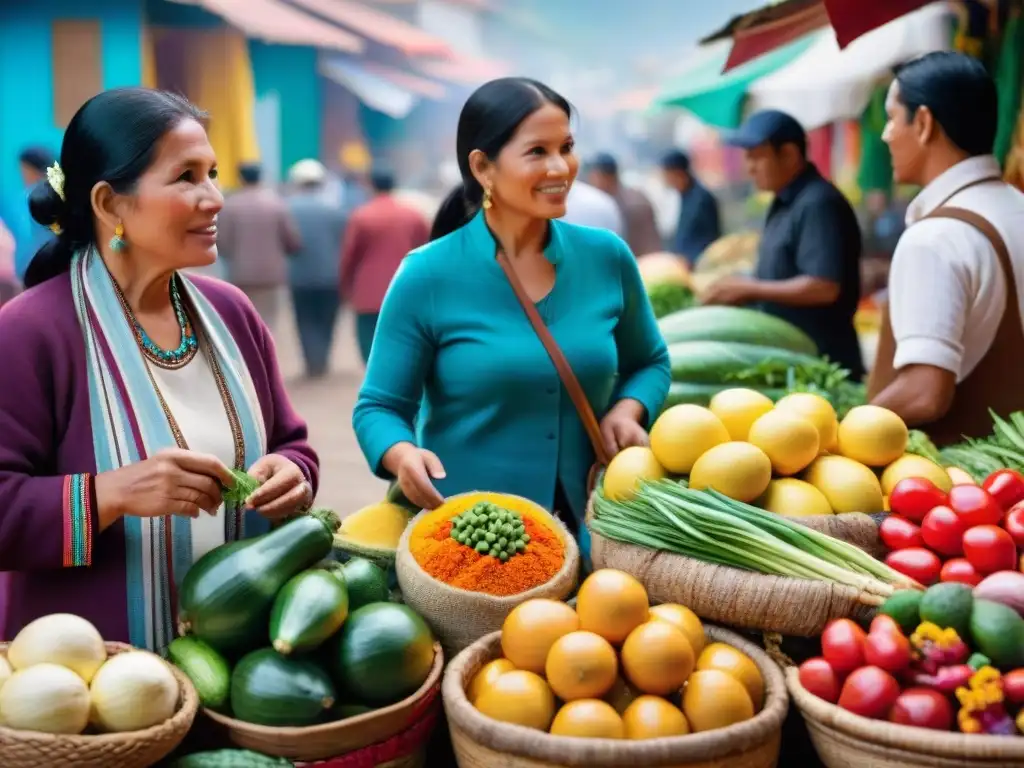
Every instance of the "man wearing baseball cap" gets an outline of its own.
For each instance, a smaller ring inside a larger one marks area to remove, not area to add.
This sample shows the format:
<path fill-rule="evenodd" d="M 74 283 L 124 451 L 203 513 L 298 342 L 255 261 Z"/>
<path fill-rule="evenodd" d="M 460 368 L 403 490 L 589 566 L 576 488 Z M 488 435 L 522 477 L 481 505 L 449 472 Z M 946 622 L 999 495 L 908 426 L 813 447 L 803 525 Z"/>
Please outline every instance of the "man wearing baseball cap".
<path fill-rule="evenodd" d="M 744 150 L 747 169 L 757 189 L 774 193 L 760 242 L 758 262 L 754 276 L 729 276 L 711 285 L 700 298 L 706 304 L 749 304 L 798 326 L 815 341 L 821 353 L 848 370 L 855 381 L 865 374 L 861 351 L 853 320 L 860 295 L 861 232 L 854 211 L 844 195 L 819 173 L 807 157 L 807 139 L 804 129 L 793 117 L 781 111 L 767 110 L 752 114 L 738 130 L 726 138 L 727 142 Z"/>

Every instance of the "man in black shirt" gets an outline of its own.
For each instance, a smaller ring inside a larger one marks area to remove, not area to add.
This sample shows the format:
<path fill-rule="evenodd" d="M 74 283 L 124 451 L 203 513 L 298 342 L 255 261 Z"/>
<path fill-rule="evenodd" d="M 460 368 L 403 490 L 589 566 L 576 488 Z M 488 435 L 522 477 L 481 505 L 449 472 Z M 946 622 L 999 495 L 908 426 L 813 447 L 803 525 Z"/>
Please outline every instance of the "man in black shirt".
<path fill-rule="evenodd" d="M 731 144 L 744 149 L 748 172 L 759 189 L 775 193 L 760 242 L 758 263 L 754 276 L 730 276 L 711 285 L 700 298 L 703 304 L 749 304 L 798 326 L 815 341 L 821 354 L 849 370 L 853 380 L 861 379 L 865 371 L 853 319 L 860 296 L 861 233 L 855 213 L 844 195 L 820 174 L 807 157 L 806 133 L 791 115 L 772 109 L 752 114 L 741 128 L 726 139 Z"/>

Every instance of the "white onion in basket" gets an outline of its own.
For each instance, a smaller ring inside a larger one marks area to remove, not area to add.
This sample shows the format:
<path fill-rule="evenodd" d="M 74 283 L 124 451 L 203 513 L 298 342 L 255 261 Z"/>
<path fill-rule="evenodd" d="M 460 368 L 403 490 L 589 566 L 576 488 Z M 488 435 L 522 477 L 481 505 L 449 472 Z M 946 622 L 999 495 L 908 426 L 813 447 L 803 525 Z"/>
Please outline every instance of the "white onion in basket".
<path fill-rule="evenodd" d="M 80 734 L 88 724 L 90 708 L 89 688 L 79 676 L 64 666 L 47 663 L 40 663 L 14 673 L 0 689 L 0 723 L 9 728 L 57 734 Z"/>
<path fill-rule="evenodd" d="M 108 732 L 126 732 L 139 730 L 164 722 L 173 716 L 179 700 L 179 685 L 167 663 L 154 654 L 144 651 L 129 651 L 111 657 L 97 672 L 91 684 L 92 711 L 91 720 L 100 730 Z"/>
<path fill-rule="evenodd" d="M 13 673 L 13 671 L 5 656 L 0 656 L 0 689 L 1 689 Z"/>
<path fill-rule="evenodd" d="M 66 667 L 74 672 L 88 684 L 107 657 L 104 641 L 95 626 L 83 618 L 72 614 L 58 613 L 41 617 L 26 625 L 17 635 L 8 648 L 7 657 L 13 669 L 19 671 L 40 663 L 51 663 Z"/>

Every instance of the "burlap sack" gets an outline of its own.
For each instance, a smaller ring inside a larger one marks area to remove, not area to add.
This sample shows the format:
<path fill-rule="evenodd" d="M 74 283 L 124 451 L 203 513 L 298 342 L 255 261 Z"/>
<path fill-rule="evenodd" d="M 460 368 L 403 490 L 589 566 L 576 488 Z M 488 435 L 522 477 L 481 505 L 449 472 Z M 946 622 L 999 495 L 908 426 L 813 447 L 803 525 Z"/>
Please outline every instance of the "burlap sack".
<path fill-rule="evenodd" d="M 500 629 L 506 617 L 516 606 L 532 598 L 548 598 L 563 601 L 576 590 L 580 564 L 578 546 L 570 533 L 558 519 L 544 512 L 548 524 L 560 534 L 565 547 L 565 560 L 562 567 L 551 580 L 540 586 L 516 595 L 500 597 L 455 588 L 433 578 L 422 569 L 409 549 L 409 539 L 418 524 L 428 513 L 419 513 L 407 527 L 399 543 L 396 560 L 396 571 L 404 602 L 423 617 L 431 626 L 449 658 L 482 637 Z M 531 502 L 527 502 L 538 511 L 543 511 Z"/>
<path fill-rule="evenodd" d="M 680 555 L 617 541 L 602 536 L 591 529 L 591 555 L 594 568 L 615 568 L 633 575 L 645 586 L 652 603 L 672 602 L 687 606 L 702 618 L 736 627 L 806 637 L 818 636 L 830 620 L 838 618 L 863 619 L 870 615 L 870 607 L 863 602 L 861 593 L 855 588 L 823 581 L 776 576 L 708 563 Z M 792 519 L 834 537 L 849 541 L 874 555 L 879 545 L 877 526 L 871 517 L 859 513 Z M 587 513 L 588 524 L 592 513 L 592 506 Z"/>

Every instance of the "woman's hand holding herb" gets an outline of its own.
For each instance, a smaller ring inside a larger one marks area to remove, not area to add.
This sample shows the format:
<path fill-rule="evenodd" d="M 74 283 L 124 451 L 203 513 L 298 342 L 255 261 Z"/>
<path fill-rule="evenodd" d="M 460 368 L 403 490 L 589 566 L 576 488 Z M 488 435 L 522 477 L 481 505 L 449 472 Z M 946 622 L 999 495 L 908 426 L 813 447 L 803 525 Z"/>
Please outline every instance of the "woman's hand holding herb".
<path fill-rule="evenodd" d="M 122 516 L 157 517 L 170 514 L 195 518 L 203 511 L 215 515 L 222 502 L 222 486 L 234 483 L 230 470 L 215 456 L 175 448 L 161 451 L 150 458 L 119 469 L 99 474 L 95 479 L 95 487 L 100 531 L 105 529 Z"/>
<path fill-rule="evenodd" d="M 614 456 L 626 448 L 633 446 L 647 446 L 649 441 L 648 435 L 641 423 L 646 417 L 646 409 L 642 404 L 635 400 L 627 398 L 617 402 L 600 422 L 601 433 L 610 456 Z"/>
<path fill-rule="evenodd" d="M 433 484 L 433 479 L 443 479 L 446 475 L 442 462 L 433 452 L 418 447 L 408 442 L 393 445 L 385 454 L 382 462 L 384 467 L 395 476 L 403 493 L 409 501 L 422 509 L 430 510 L 435 509 L 443 503 L 444 499 Z"/>
<path fill-rule="evenodd" d="M 313 501 L 313 491 L 303 472 L 294 462 L 279 454 L 271 453 L 256 461 L 248 471 L 249 476 L 259 484 L 244 501 L 245 506 L 272 520 L 292 516 L 309 508 Z"/>

